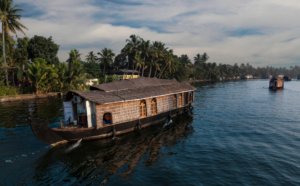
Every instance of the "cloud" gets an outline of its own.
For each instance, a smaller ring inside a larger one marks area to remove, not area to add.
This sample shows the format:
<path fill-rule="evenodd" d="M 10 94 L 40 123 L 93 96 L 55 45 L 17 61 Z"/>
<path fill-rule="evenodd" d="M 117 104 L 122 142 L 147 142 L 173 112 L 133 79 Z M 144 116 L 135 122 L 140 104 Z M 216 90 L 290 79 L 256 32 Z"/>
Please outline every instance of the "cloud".
<path fill-rule="evenodd" d="M 300 14 L 300 2 L 293 0 L 272 0 L 204 0 L 200 1 L 192 0 L 183 1 L 177 0 L 154 1 L 146 0 L 142 1 L 130 0 L 107 0 L 103 1 L 89 0 L 45 0 L 41 1 L 31 0 L 14 0 L 24 11 L 21 22 L 30 29 L 26 32 L 27 36 L 40 35 L 46 37 L 52 36 L 54 41 L 60 45 L 59 57 L 61 61 L 67 60 L 69 49 L 78 48 L 84 56 L 90 51 L 98 52 L 105 47 L 112 48 L 117 55 L 131 34 L 136 34 L 147 40 L 156 41 L 162 41 L 178 55 L 188 54 L 191 59 L 198 53 L 207 52 L 212 62 L 233 64 L 250 62 L 253 66 L 280 65 L 285 66 L 293 64 L 299 64 L 300 55 L 297 50 L 300 44 L 299 24 L 297 20 Z"/>

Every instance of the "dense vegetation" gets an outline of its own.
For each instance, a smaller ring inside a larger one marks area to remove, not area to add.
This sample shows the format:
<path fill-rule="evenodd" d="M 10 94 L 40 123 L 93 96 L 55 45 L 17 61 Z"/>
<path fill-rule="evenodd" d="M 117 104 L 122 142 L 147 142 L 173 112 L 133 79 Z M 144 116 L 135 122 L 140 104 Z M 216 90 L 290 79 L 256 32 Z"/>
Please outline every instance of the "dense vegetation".
<path fill-rule="evenodd" d="M 167 79 L 175 78 L 179 81 L 193 79 L 197 80 L 210 79 L 216 79 L 220 77 L 230 79 L 234 79 L 239 76 L 246 75 L 252 75 L 263 78 L 268 74 L 273 75 L 277 75 L 281 74 L 288 75 L 295 78 L 300 72 L 300 66 L 292 66 L 289 68 L 275 68 L 270 66 L 264 67 L 254 67 L 248 63 L 247 64 L 241 63 L 240 65 L 236 64 L 232 65 L 212 62 L 208 62 L 209 58 L 206 52 L 202 54 L 198 53 L 194 57 L 192 62 L 185 53 L 180 56 L 174 55 L 173 50 L 166 47 L 164 43 L 157 41 L 151 42 L 132 34 L 126 41 L 125 45 L 118 56 L 110 49 L 105 48 L 99 53 L 100 57 L 99 59 L 92 50 L 86 57 L 87 62 L 94 63 L 98 63 L 103 70 L 110 71 L 114 69 L 127 69 L 138 70 L 140 75 L 146 77 L 169 78 Z M 114 60 L 111 59 L 115 56 Z"/>
<path fill-rule="evenodd" d="M 296 66 L 288 68 L 260 67 L 255 68 L 249 64 L 237 64 L 231 65 L 212 62 L 209 62 L 209 56 L 205 53 L 202 54 L 198 53 L 193 57 L 193 61 L 185 54 L 178 56 L 161 41 L 155 41 L 145 40 L 137 35 L 132 35 L 125 41 L 125 45 L 122 49 L 119 54 L 114 53 L 112 49 L 106 48 L 100 49 L 95 53 L 91 50 L 85 57 L 85 62 L 81 60 L 81 55 L 78 49 L 70 50 L 69 57 L 65 62 L 60 62 L 57 55 L 60 46 L 53 42 L 51 35 L 48 39 L 42 36 L 35 36 L 30 39 L 26 37 L 14 39 L 9 33 L 16 34 L 16 30 L 24 34 L 23 29 L 28 29 L 18 21 L 22 16 L 17 14 L 23 9 L 18 9 L 18 5 L 12 6 L 14 0 L 0 0 L 0 4 L 2 28 L 2 32 L 1 36 L 2 40 L 0 47 L 3 51 L 0 55 L 0 95 L 5 95 L 21 93 L 43 93 L 51 91 L 66 91 L 74 89 L 87 89 L 85 83 L 87 79 L 98 78 L 100 83 L 105 83 L 118 80 L 117 75 L 108 75 L 119 69 L 129 69 L 137 71 L 140 76 L 171 79 L 175 77 L 178 81 L 189 80 L 199 80 L 208 79 L 212 80 L 221 77 L 228 79 L 234 79 L 239 76 L 244 75 L 254 75 L 258 77 L 263 77 L 267 74 L 276 75 L 280 74 L 289 75 L 295 78 L 300 72 L 300 67 Z M 10 88 L 9 84 L 14 86 L 17 79 L 20 85 L 20 89 Z M 133 72 L 124 75 L 133 75 Z M 6 79 L 6 83 L 4 85 L 4 79 Z"/>

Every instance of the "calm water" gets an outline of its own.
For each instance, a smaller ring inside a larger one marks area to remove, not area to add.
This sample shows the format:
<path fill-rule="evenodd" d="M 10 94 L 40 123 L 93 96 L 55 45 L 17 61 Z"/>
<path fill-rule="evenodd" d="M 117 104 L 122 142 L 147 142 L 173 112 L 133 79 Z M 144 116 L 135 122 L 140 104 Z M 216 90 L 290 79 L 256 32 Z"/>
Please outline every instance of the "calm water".
<path fill-rule="evenodd" d="M 0 185 L 163 185 L 300 185 L 300 81 L 285 82 L 285 90 L 271 91 L 265 88 L 269 83 L 265 80 L 254 80 L 252 81 L 218 82 L 212 83 L 194 83 L 197 88 L 193 114 L 181 116 L 173 119 L 173 123 L 166 126 L 164 123 L 144 129 L 140 132 L 135 132 L 121 136 L 114 140 L 109 139 L 67 144 L 52 148 L 36 139 L 30 128 L 28 116 L 48 119 L 53 127 L 59 125 L 59 121 L 63 116 L 62 102 L 61 98 L 44 99 L 33 101 L 0 104 Z"/>

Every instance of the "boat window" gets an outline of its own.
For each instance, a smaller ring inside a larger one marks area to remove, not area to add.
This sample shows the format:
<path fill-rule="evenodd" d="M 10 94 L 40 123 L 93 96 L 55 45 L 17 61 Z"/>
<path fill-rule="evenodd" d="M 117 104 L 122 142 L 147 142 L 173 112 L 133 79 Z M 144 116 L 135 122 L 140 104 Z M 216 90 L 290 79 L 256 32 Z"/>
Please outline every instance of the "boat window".
<path fill-rule="evenodd" d="M 112 117 L 111 113 L 105 113 L 103 116 L 103 124 L 111 124 L 112 122 Z"/>
<path fill-rule="evenodd" d="M 177 106 L 177 99 L 176 95 L 173 95 L 173 108 L 176 108 Z"/>
<path fill-rule="evenodd" d="M 152 98 L 151 105 L 151 115 L 153 115 L 157 114 L 157 105 L 155 97 L 153 100 Z"/>
<path fill-rule="evenodd" d="M 142 102 L 141 100 L 140 107 L 140 116 L 141 118 L 146 117 L 146 103 L 144 99 Z"/>
<path fill-rule="evenodd" d="M 182 94 L 179 94 L 179 107 L 182 107 Z"/>

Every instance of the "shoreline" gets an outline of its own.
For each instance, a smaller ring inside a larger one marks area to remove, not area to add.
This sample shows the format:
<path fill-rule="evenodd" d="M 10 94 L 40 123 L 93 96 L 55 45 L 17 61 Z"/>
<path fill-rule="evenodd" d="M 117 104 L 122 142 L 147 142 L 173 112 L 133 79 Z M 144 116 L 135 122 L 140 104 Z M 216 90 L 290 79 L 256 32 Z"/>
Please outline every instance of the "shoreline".
<path fill-rule="evenodd" d="M 44 98 L 53 97 L 57 97 L 61 95 L 63 93 L 59 92 L 51 92 L 49 93 L 36 95 L 34 94 L 26 94 L 12 95 L 4 96 L 0 96 L 0 103 L 7 102 L 21 101 L 28 100 Z"/>

